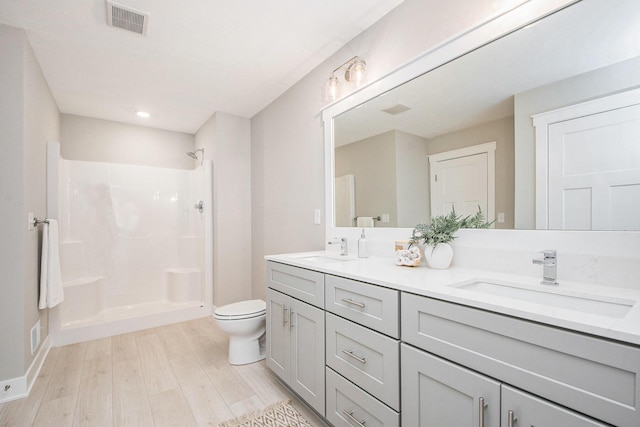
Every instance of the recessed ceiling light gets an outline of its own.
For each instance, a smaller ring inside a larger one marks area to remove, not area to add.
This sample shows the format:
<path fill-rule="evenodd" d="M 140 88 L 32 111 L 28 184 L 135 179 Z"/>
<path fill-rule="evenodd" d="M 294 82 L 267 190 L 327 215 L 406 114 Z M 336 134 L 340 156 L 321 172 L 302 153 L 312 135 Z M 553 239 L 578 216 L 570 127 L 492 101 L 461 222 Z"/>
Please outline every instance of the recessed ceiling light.
<path fill-rule="evenodd" d="M 143 118 L 148 118 L 150 117 L 150 113 L 143 111 L 137 111 L 137 116 Z"/>

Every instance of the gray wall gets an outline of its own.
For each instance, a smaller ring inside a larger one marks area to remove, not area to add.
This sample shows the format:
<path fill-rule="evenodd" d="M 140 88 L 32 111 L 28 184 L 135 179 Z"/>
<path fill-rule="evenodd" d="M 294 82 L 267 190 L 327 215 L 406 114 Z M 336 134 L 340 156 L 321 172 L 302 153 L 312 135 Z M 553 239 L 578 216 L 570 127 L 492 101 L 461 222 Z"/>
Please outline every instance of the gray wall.
<path fill-rule="evenodd" d="M 583 102 L 625 90 L 640 87 L 640 58 L 634 58 L 608 67 L 515 95 L 515 162 L 516 166 L 515 211 L 517 218 L 515 225 L 516 229 L 535 229 L 535 136 L 531 116 L 563 107 Z"/>
<path fill-rule="evenodd" d="M 196 162 L 184 153 L 194 150 L 194 135 L 185 133 L 163 130 L 154 128 L 68 114 L 61 114 L 61 156 L 66 159 L 130 164 L 181 169 L 193 169 Z"/>
<path fill-rule="evenodd" d="M 459 34 L 474 27 L 485 20 L 522 3 L 522 0 L 508 0 L 497 2 L 471 2 L 467 0 L 405 0 L 402 4 L 351 41 L 251 119 L 252 147 L 252 179 L 253 297 L 260 298 L 265 296 L 265 270 L 264 255 L 288 252 L 324 249 L 324 211 L 322 224 L 316 226 L 313 221 L 313 210 L 324 207 L 324 162 L 321 111 L 326 105 L 322 99 L 322 89 L 332 70 L 338 65 L 357 54 L 367 61 L 369 80 L 373 81 L 391 72 L 403 64 Z"/>
<path fill-rule="evenodd" d="M 430 193 L 428 159 L 427 155 L 428 151 L 427 140 L 418 136 L 396 130 L 396 179 L 398 206 L 398 223 L 400 227 L 413 228 L 416 224 L 428 222 L 430 215 Z"/>
<path fill-rule="evenodd" d="M 251 136 L 249 119 L 223 113 L 216 113 L 196 132 L 195 141 L 196 147 L 205 149 L 205 158 L 213 160 L 214 245 L 213 249 L 214 277 L 213 304 L 218 306 L 251 298 L 251 255 L 252 234 L 251 211 Z"/>
<path fill-rule="evenodd" d="M 23 30 L 0 25 L 0 119 L 0 128 L 2 132 L 0 148 L 0 215 L 2 219 L 2 233 L 0 239 L 0 268 L 2 272 L 0 302 L 0 353 L 0 381 L 23 376 L 33 360 L 30 349 L 30 329 L 40 318 L 43 340 L 48 333 L 47 310 L 38 310 L 39 255 L 41 242 L 41 230 L 27 231 L 27 212 L 32 212 L 39 217 L 46 217 L 46 143 L 60 138 L 59 112 Z"/>
<path fill-rule="evenodd" d="M 396 144 L 395 131 L 391 131 L 336 148 L 335 153 L 335 169 L 336 177 L 351 174 L 355 176 L 355 210 L 356 216 L 370 216 L 375 217 L 388 213 L 390 220 L 388 224 L 375 223 L 375 226 L 384 226 L 397 227 L 398 222 L 397 209 L 396 166 Z"/>
<path fill-rule="evenodd" d="M 394 130 L 339 147 L 335 149 L 335 171 L 336 177 L 348 174 L 355 175 L 356 216 L 376 216 L 389 214 L 389 223 L 376 222 L 374 227 L 412 227 L 419 223 L 429 221 L 429 178 L 426 139 L 400 131 Z"/>

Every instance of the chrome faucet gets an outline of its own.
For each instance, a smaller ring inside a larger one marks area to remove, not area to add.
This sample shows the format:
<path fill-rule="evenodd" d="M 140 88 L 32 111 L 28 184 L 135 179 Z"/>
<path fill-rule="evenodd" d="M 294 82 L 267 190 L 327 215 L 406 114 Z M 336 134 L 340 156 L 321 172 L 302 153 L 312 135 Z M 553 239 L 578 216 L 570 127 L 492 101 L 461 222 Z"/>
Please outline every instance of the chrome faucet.
<path fill-rule="evenodd" d="M 557 275 L 557 250 L 545 250 L 540 253 L 544 253 L 544 258 L 540 259 L 534 259 L 531 261 L 535 264 L 543 265 L 543 280 L 540 284 L 547 285 L 558 285 L 558 282 L 556 281 Z"/>
<path fill-rule="evenodd" d="M 332 245 L 336 244 L 340 244 L 340 255 L 343 256 L 347 256 L 348 254 L 348 242 L 347 237 L 343 237 L 339 238 L 334 238 L 333 241 L 329 241 L 328 244 Z"/>

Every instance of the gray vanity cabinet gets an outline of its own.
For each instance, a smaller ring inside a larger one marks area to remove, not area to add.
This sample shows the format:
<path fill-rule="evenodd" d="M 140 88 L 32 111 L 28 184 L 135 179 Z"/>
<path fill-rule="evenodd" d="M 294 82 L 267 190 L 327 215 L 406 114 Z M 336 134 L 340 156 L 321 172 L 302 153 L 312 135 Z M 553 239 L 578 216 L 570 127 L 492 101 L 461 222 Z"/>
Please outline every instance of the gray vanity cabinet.
<path fill-rule="evenodd" d="M 271 288 L 267 288 L 267 307 L 266 364 L 272 370 L 301 397 L 320 414 L 325 415 L 325 327 L 324 310 Z M 288 286 L 295 287 L 295 276 L 299 275 L 301 284 L 306 288 L 310 281 L 317 280 L 320 274 L 323 283 L 323 275 L 316 272 L 269 262 L 267 267 L 269 276 L 286 274 Z M 287 267 L 285 274 L 280 271 L 281 267 Z"/>
<path fill-rule="evenodd" d="M 458 366 L 500 382 L 504 390 L 526 389 L 526 396 L 538 396 L 544 400 L 529 400 L 524 404 L 522 398 L 516 399 L 522 407 L 513 409 L 505 401 L 501 402 L 503 410 L 502 426 L 508 426 L 508 410 L 512 411 L 519 420 L 541 416 L 539 423 L 518 422 L 515 426 L 530 425 L 576 425 L 583 426 L 602 425 L 578 413 L 618 426 L 640 426 L 640 348 L 482 310 L 420 296 L 402 293 L 402 341 L 440 358 L 452 362 Z M 410 393 L 403 393 L 403 425 L 414 425 L 410 421 L 416 414 L 406 412 L 405 399 L 410 399 Z M 403 345 L 402 371 L 404 380 L 416 375 L 406 371 L 404 355 L 405 349 L 410 347 Z M 556 420 L 574 419 L 578 424 L 564 424 Z M 572 409 L 555 411 L 561 406 Z M 503 391 L 507 397 L 514 395 Z"/>

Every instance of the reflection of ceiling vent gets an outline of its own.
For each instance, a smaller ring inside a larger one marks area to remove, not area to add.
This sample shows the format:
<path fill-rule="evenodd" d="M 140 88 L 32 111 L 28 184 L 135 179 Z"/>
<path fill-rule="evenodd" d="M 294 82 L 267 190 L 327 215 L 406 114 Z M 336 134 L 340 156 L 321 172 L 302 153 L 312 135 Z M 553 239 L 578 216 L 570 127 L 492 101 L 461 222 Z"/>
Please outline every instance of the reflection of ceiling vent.
<path fill-rule="evenodd" d="M 149 14 L 121 4 L 114 2 L 110 0 L 106 0 L 107 10 L 107 23 L 111 26 L 120 28 L 137 33 L 146 36 L 148 24 Z"/>
<path fill-rule="evenodd" d="M 387 113 L 391 115 L 394 115 L 402 113 L 411 109 L 411 108 L 399 103 L 389 108 L 381 110 L 383 112 Z"/>

